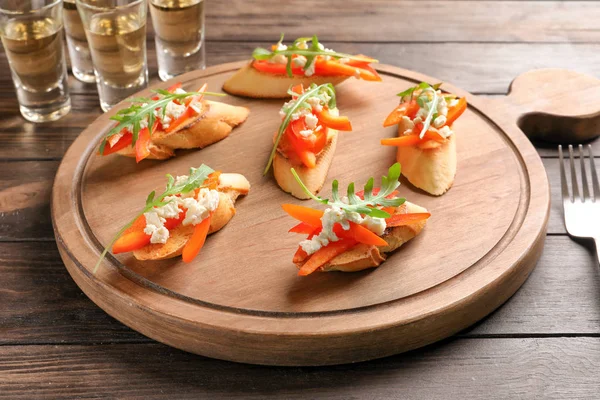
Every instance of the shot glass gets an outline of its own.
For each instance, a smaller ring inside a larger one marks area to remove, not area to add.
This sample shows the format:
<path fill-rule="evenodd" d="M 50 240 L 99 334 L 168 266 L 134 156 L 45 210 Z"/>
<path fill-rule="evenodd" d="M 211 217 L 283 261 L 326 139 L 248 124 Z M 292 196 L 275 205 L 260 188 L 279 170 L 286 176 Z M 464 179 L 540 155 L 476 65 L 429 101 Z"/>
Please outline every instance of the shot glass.
<path fill-rule="evenodd" d="M 146 87 L 148 82 L 148 76 L 146 52 L 146 29 L 147 5 L 145 0 L 76 0 L 76 4 L 84 26 L 94 68 L 101 108 L 106 112 L 119 102 Z"/>
<path fill-rule="evenodd" d="M 149 0 L 151 16 L 155 33 L 155 40 L 160 79 L 165 81 L 188 71 L 205 68 L 204 21 L 204 0 Z"/>
<path fill-rule="evenodd" d="M 12 0 L 0 0 L 0 35 L 8 59 L 21 113 L 24 118 L 32 122 L 42 122 L 56 120 L 69 113 L 71 106 L 67 85 L 67 73 L 63 47 L 63 35 L 62 0 L 40 0 L 34 1 Z"/>
<path fill-rule="evenodd" d="M 69 56 L 71 63 L 72 74 L 79 80 L 86 83 L 95 82 L 95 78 L 92 61 L 88 45 L 84 28 L 74 0 L 63 0 L 63 17 Z"/>

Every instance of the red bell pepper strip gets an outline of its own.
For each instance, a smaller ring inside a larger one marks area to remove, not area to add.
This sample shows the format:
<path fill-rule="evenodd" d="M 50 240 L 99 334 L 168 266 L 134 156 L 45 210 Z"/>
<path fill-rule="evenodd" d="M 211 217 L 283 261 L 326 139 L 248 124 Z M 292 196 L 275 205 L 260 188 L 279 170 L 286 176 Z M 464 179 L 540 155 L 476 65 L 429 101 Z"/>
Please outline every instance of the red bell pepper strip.
<path fill-rule="evenodd" d="M 130 132 L 126 132 L 113 147 L 107 142 L 107 143 L 102 154 L 104 156 L 117 152 L 131 145 L 133 138 L 132 133 Z"/>
<path fill-rule="evenodd" d="M 385 197 L 388 199 L 392 199 L 396 197 L 399 193 L 400 192 L 395 190 L 387 196 Z M 356 194 L 359 198 L 364 200 L 364 190 L 359 190 L 361 191 L 356 192 Z M 376 196 L 377 195 L 379 194 L 380 190 L 380 188 L 375 188 L 372 190 L 372 194 Z"/>
<path fill-rule="evenodd" d="M 288 232 L 291 233 L 295 233 L 311 235 L 318 229 L 313 226 L 309 224 L 304 222 L 300 222 L 300 223 L 291 228 Z"/>
<path fill-rule="evenodd" d="M 258 71 L 272 74 L 281 75 L 287 75 L 286 64 L 281 64 L 270 63 L 265 60 L 254 60 L 252 66 Z M 304 75 L 304 71 L 302 67 L 292 64 L 292 71 L 293 75 Z"/>
<path fill-rule="evenodd" d="M 356 240 L 348 239 L 343 239 L 338 241 L 329 243 L 327 246 L 323 247 L 313 254 L 310 257 L 299 270 L 298 275 L 302 276 L 306 276 L 312 273 L 338 255 L 345 252 L 357 244 Z"/>
<path fill-rule="evenodd" d="M 194 227 L 194 231 L 191 238 L 188 241 L 184 247 L 182 254 L 183 261 L 187 263 L 192 261 L 198 254 L 202 248 L 205 242 L 210 227 L 211 215 L 201 222 Z"/>
<path fill-rule="evenodd" d="M 149 128 L 145 127 L 138 132 L 138 136 L 137 140 L 135 144 L 135 148 L 136 164 L 150 155 L 150 151 L 149 147 L 150 141 L 150 133 Z"/>

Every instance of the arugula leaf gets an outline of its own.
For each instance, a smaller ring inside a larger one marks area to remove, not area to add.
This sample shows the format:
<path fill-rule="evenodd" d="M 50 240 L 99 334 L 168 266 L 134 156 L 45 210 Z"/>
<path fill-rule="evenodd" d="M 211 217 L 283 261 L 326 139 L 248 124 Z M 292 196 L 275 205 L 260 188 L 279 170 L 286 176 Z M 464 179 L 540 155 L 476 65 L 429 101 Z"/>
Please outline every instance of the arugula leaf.
<path fill-rule="evenodd" d="M 365 185 L 364 190 L 364 199 L 360 199 L 355 193 L 354 183 L 350 183 L 347 189 L 348 204 L 342 201 L 339 197 L 337 180 L 332 181 L 332 197 L 333 201 L 316 196 L 307 188 L 298 175 L 293 167 L 291 173 L 305 193 L 314 200 L 320 203 L 331 206 L 335 206 L 349 212 L 355 212 L 373 217 L 382 218 L 389 218 L 390 214 L 376 207 L 397 207 L 401 205 L 405 202 L 405 198 L 396 198 L 388 199 L 386 197 L 392 194 L 400 185 L 399 179 L 401 172 L 401 167 L 399 163 L 395 163 L 389 168 L 387 176 L 382 176 L 380 189 L 376 196 L 373 192 L 374 179 L 370 178 Z"/>
<path fill-rule="evenodd" d="M 303 108 L 312 110 L 312 106 L 306 102 L 307 99 L 313 97 L 317 97 L 331 109 L 336 108 L 336 94 L 333 85 L 329 83 L 317 86 L 314 82 L 306 91 L 295 100 L 290 101 L 284 105 L 283 110 L 285 112 L 285 116 L 280 126 L 267 164 L 263 174 L 266 175 L 271 166 L 277 150 L 280 140 L 288 126 L 294 113 Z M 288 91 L 289 95 L 297 96 L 297 93 L 292 92 L 290 87 Z"/>
<path fill-rule="evenodd" d="M 182 100 L 192 96 L 204 95 L 223 96 L 226 94 L 209 92 L 199 92 L 171 93 L 166 90 L 160 89 L 152 90 L 152 92 L 163 96 L 156 100 L 146 97 L 139 97 L 125 100 L 133 104 L 130 107 L 120 110 L 113 116 L 109 119 L 119 122 L 109 131 L 102 140 L 99 150 L 100 154 L 103 154 L 109 138 L 117 134 L 124 129 L 131 129 L 133 138 L 131 146 L 134 147 L 139 135 L 141 121 L 148 119 L 148 126 L 150 130 L 154 124 L 155 118 L 154 113 L 155 109 L 160 108 L 164 117 L 168 103 L 174 100 Z"/>
<path fill-rule="evenodd" d="M 99 258 L 93 270 L 94 274 L 109 250 L 128 228 L 132 226 L 135 221 L 145 213 L 156 207 L 162 207 L 171 201 L 164 201 L 165 197 L 172 196 L 177 194 L 186 193 L 201 187 L 204 182 L 214 170 L 203 163 L 199 168 L 191 168 L 187 179 L 179 184 L 175 185 L 175 178 L 171 175 L 167 173 L 167 183 L 166 188 L 161 194 L 157 196 L 155 191 L 151 192 L 146 199 L 145 208 L 119 230 L 104 249 Z"/>
<path fill-rule="evenodd" d="M 252 56 L 255 60 L 268 60 L 280 54 L 286 56 L 288 60 L 286 66 L 286 71 L 289 77 L 293 77 L 292 68 L 292 55 L 303 55 L 307 60 L 303 68 L 304 71 L 314 62 L 316 57 L 320 55 L 333 57 L 337 59 L 346 58 L 356 60 L 364 60 L 364 57 L 349 54 L 323 50 L 319 46 L 319 41 L 317 35 L 315 35 L 311 38 L 304 37 L 298 38 L 285 50 L 275 50 L 271 51 L 259 47 L 254 49 Z M 311 45 L 306 48 L 301 48 L 299 47 L 301 43 L 305 44 L 310 41 Z M 278 44 L 282 43 L 284 35 L 282 33 Z M 379 61 L 374 59 L 370 61 L 375 63 Z"/>

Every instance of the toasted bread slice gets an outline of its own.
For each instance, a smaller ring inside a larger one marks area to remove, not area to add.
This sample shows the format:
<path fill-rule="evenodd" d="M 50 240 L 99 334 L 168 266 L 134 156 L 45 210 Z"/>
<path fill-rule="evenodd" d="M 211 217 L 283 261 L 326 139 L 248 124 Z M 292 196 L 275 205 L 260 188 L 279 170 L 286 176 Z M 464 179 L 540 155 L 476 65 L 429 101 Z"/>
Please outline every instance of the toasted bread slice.
<path fill-rule="evenodd" d="M 380 265 L 386 258 L 388 253 L 392 252 L 413 238 L 421 232 L 426 224 L 426 220 L 424 220 L 410 225 L 388 228 L 382 237 L 388 244 L 388 246 L 379 247 L 371 245 L 359 244 L 348 251 L 337 256 L 320 268 L 320 271 L 327 272 L 332 271 L 353 272 L 376 267 Z M 395 210 L 395 214 L 412 213 L 423 213 L 428 211 L 424 208 L 409 202 L 406 202 Z M 305 260 L 297 264 L 300 269 Z"/>
<path fill-rule="evenodd" d="M 158 130 L 152 133 L 149 159 L 163 160 L 172 157 L 175 149 L 183 149 L 202 148 L 219 141 L 228 136 L 234 128 L 245 121 L 249 114 L 249 110 L 244 107 L 234 106 L 218 102 L 202 100 L 203 109 L 201 113 L 189 119 L 174 131 L 168 133 L 162 130 Z M 131 145 L 117 153 L 131 157 L 135 157 L 135 149 Z"/>
<path fill-rule="evenodd" d="M 439 196 L 445 193 L 453 184 L 457 168 L 457 159 L 455 134 L 451 134 L 444 143 L 438 143 L 432 142 L 425 146 L 420 147 L 416 146 L 398 147 L 397 154 L 397 161 L 402 165 L 402 173 L 412 185 L 425 191 L 433 195 Z M 399 136 L 406 130 L 401 121 L 399 125 Z"/>
<path fill-rule="evenodd" d="M 239 70 L 226 81 L 223 86 L 223 90 L 230 94 L 247 97 L 256 98 L 268 98 L 272 99 L 283 98 L 289 98 L 288 90 L 293 85 L 302 84 L 306 87 L 313 83 L 320 85 L 326 83 L 338 84 L 349 78 L 348 76 L 301 76 L 295 75 L 292 77 L 285 75 L 276 75 L 262 72 L 255 69 L 251 62 Z"/>
<path fill-rule="evenodd" d="M 224 173 L 219 176 L 219 185 L 217 189 L 219 192 L 219 204 L 211 218 L 209 230 L 209 234 L 216 232 L 225 226 L 235 214 L 235 202 L 238 196 L 248 194 L 250 187 L 250 183 L 242 174 Z M 134 257 L 139 260 L 160 260 L 177 257 L 182 254 L 183 249 L 194 232 L 194 225 L 188 225 L 186 226 L 181 225 L 170 231 L 169 238 L 165 244 L 151 244 L 133 252 Z"/>
<path fill-rule="evenodd" d="M 314 168 L 308 168 L 303 165 L 293 165 L 284 155 L 277 151 L 273 161 L 273 170 L 274 176 L 279 186 L 286 192 L 291 194 L 295 197 L 302 200 L 310 198 L 302 189 L 292 174 L 290 169 L 293 167 L 305 185 L 313 194 L 317 194 L 323 186 L 334 156 L 338 138 L 338 131 L 333 129 L 328 129 L 328 142 L 321 152 L 317 154 L 316 165 Z M 329 111 L 333 115 L 339 115 L 339 110 L 336 108 Z"/>

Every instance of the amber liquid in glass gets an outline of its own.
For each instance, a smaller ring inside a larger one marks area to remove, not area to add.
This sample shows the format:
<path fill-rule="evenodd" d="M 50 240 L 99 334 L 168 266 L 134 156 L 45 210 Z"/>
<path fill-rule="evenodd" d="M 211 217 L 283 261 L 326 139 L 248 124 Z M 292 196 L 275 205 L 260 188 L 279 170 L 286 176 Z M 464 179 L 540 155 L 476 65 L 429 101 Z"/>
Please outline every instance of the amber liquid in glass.
<path fill-rule="evenodd" d="M 205 67 L 204 30 L 204 0 L 150 0 L 150 10 L 154 27 L 160 78 L 166 80 L 185 72 Z"/>
<path fill-rule="evenodd" d="M 32 17 L 9 20 L 1 29 L 1 39 L 7 55 L 20 104 L 22 114 L 30 121 L 39 122 L 56 119 L 66 113 L 70 107 L 69 98 L 66 83 L 66 68 L 63 51 L 62 32 L 62 26 L 60 22 L 51 18 Z"/>

